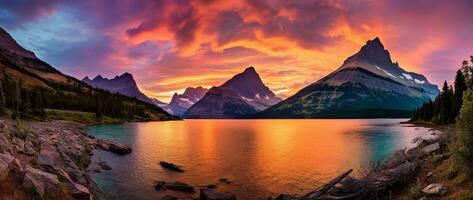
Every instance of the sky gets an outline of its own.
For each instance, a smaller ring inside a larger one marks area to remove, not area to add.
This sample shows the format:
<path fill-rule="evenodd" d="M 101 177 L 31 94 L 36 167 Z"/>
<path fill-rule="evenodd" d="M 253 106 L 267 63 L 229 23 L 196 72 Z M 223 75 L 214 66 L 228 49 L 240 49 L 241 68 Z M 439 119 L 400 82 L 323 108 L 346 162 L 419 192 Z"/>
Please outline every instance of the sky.
<path fill-rule="evenodd" d="M 64 73 L 81 79 L 87 75 L 92 78 L 99 74 L 110 78 L 128 71 L 133 74 L 143 92 L 149 96 L 168 102 L 174 92 L 181 92 L 187 87 L 202 86 L 206 87 L 217 86 L 249 66 L 254 66 L 266 85 L 280 97 L 285 98 L 326 75 L 340 66 L 346 58 L 358 51 L 368 40 L 379 37 L 392 56 L 404 69 L 426 75 L 430 83 L 441 84 L 444 80 L 451 81 L 461 62 L 473 54 L 473 1 L 467 0 L 399 0 L 385 1 L 365 0 L 341 1 L 324 0 L 314 1 L 294 0 L 140 0 L 88 0 L 74 1 L 52 0 L 16 0 L 12 1 L 0 1 L 0 26 L 9 32 L 24 47 L 35 52 L 37 56 Z"/>

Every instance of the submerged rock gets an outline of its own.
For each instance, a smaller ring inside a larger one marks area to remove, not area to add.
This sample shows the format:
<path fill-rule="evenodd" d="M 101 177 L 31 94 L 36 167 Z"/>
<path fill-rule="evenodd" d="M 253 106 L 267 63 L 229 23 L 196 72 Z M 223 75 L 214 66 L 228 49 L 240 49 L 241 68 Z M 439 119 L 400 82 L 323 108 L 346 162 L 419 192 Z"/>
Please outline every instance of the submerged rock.
<path fill-rule="evenodd" d="M 155 187 L 155 189 L 159 190 L 166 189 L 185 192 L 191 193 L 194 192 L 194 188 L 188 184 L 180 182 L 171 183 L 167 183 L 163 181 L 158 181 Z"/>
<path fill-rule="evenodd" d="M 184 172 L 184 170 L 182 170 L 180 166 L 173 164 L 175 163 L 171 163 L 164 161 L 160 161 L 159 165 L 160 164 L 163 167 L 169 170 L 175 171 L 178 172 Z"/>
<path fill-rule="evenodd" d="M 132 152 L 132 149 L 127 145 L 118 143 L 108 140 L 98 140 L 97 143 L 98 147 L 103 150 L 107 151 L 111 151 L 111 152 L 123 155 L 123 154 L 127 154 Z"/>
<path fill-rule="evenodd" d="M 225 192 L 217 192 L 213 190 L 209 189 L 201 189 L 200 192 L 200 200 L 235 200 L 237 199 L 235 195 Z"/>

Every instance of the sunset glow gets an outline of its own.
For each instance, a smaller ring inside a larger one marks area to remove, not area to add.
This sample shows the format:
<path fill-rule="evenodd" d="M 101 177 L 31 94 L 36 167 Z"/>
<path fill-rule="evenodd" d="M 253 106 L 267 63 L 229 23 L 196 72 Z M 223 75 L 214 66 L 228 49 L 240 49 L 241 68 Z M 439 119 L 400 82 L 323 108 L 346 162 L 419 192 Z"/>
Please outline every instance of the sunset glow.
<path fill-rule="evenodd" d="M 355 53 L 368 40 L 379 36 L 395 61 L 407 70 L 424 74 L 435 85 L 452 78 L 463 60 L 473 53 L 473 30 L 471 26 L 473 1 L 445 1 L 434 3 L 430 1 L 349 1 L 324 1 L 244 0 L 236 1 L 201 0 L 197 1 L 185 0 L 173 1 L 169 0 L 129 1 L 51 1 L 12 2 L 0 1 L 0 25 L 12 34 L 20 44 L 36 53 L 39 57 L 65 73 L 81 79 L 85 76 L 94 77 L 99 74 L 105 77 L 113 77 L 126 71 L 133 74 L 143 92 L 152 97 L 168 102 L 174 92 L 181 92 L 187 87 L 203 86 L 208 87 L 219 85 L 249 66 L 254 66 L 266 85 L 282 98 L 288 97 L 307 85 L 316 81 L 340 66 L 345 59 Z"/>

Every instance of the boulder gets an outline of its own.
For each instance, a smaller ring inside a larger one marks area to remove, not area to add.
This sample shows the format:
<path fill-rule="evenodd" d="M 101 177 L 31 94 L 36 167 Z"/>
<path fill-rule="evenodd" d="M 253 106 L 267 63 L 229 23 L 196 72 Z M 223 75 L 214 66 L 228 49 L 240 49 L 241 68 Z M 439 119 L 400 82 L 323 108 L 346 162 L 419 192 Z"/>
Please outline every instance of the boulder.
<path fill-rule="evenodd" d="M 97 144 L 101 149 L 106 151 L 110 151 L 114 153 L 121 154 L 121 155 L 130 153 L 132 152 L 131 148 L 127 145 L 118 143 L 108 140 L 98 140 Z"/>
<path fill-rule="evenodd" d="M 431 184 L 424 188 L 422 191 L 424 194 L 432 196 L 441 196 L 445 195 L 447 191 L 446 187 L 443 184 L 437 183 L 433 184 Z"/>
<path fill-rule="evenodd" d="M 186 192 L 190 193 L 194 192 L 194 188 L 191 186 L 185 183 L 179 182 L 171 183 L 167 183 L 163 181 L 158 181 L 155 187 L 157 190 L 166 189 L 177 191 Z"/>
<path fill-rule="evenodd" d="M 60 190 L 59 185 L 59 180 L 57 176 L 57 175 L 50 173 L 28 166 L 25 170 L 25 174 L 24 176 L 22 185 L 27 189 L 33 189 L 37 192 L 40 197 L 43 197 L 47 192 L 50 196 L 56 194 L 61 191 Z"/>
<path fill-rule="evenodd" d="M 38 164 L 45 166 L 58 167 L 64 167 L 64 165 L 60 154 L 56 151 L 52 149 L 42 149 L 39 154 L 38 157 Z"/>
<path fill-rule="evenodd" d="M 0 181 L 4 180 L 9 174 L 12 168 L 12 164 L 15 158 L 12 156 L 8 154 L 0 154 Z"/>
<path fill-rule="evenodd" d="M 13 145 L 17 152 L 22 153 L 24 152 L 25 148 L 25 141 L 22 139 L 17 137 L 13 137 L 12 142 Z"/>
<path fill-rule="evenodd" d="M 10 141 L 9 141 L 4 133 L 0 133 L 0 152 L 10 152 L 11 150 L 11 145 Z"/>
<path fill-rule="evenodd" d="M 73 183 L 68 186 L 71 196 L 74 197 L 75 200 L 90 200 L 94 199 L 93 196 L 88 189 L 84 186 L 76 183 Z"/>
<path fill-rule="evenodd" d="M 431 144 L 427 146 L 422 148 L 422 151 L 426 153 L 427 154 L 429 154 L 439 150 L 440 149 L 440 145 L 437 141 L 437 143 Z"/>
<path fill-rule="evenodd" d="M 35 151 L 34 145 L 30 142 L 26 142 L 25 146 L 24 153 L 25 154 L 29 156 L 33 156 L 37 154 L 36 149 Z"/>
<path fill-rule="evenodd" d="M 236 200 L 236 196 L 232 194 L 224 192 L 217 192 L 213 190 L 209 189 L 201 189 L 200 192 L 200 200 Z"/>

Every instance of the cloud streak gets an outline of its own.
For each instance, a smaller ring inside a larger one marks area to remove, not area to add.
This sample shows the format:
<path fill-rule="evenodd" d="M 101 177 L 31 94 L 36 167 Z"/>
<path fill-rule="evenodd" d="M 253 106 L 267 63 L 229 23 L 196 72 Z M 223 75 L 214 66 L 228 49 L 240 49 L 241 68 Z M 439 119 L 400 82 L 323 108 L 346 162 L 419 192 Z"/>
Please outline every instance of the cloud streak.
<path fill-rule="evenodd" d="M 296 1 L 272 0 L 242 0 L 234 1 L 202 0 L 196 1 L 186 0 L 104 1 L 57 1 L 53 0 L 35 1 L 20 0 L 12 2 L 0 2 L 0 25 L 9 31 L 25 47 L 34 51 L 43 59 L 63 71 L 79 78 L 101 74 L 112 77 L 125 71 L 133 73 L 143 91 L 149 95 L 167 101 L 175 91 L 180 91 L 189 86 L 208 86 L 219 85 L 248 66 L 255 66 L 266 84 L 282 97 L 287 97 L 308 84 L 316 81 L 341 65 L 344 59 L 353 54 L 368 40 L 379 36 L 395 60 L 406 69 L 426 74 L 431 81 L 438 84 L 451 78 L 462 60 L 472 54 L 473 32 L 471 25 L 473 2 L 465 0 L 444 1 L 384 1 L 360 0 L 352 1 L 316 0 Z"/>

